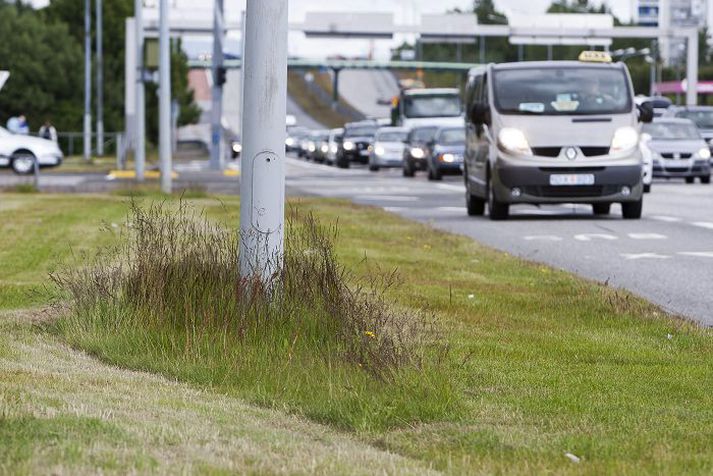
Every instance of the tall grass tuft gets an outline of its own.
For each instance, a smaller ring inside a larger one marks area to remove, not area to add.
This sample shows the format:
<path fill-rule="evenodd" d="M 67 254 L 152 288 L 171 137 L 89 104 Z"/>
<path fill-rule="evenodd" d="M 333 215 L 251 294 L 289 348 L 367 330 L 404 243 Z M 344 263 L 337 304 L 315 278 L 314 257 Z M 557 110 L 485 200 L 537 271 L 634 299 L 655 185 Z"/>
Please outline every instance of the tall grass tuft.
<path fill-rule="evenodd" d="M 283 267 L 267 284 L 240 278 L 237 263 L 240 237 L 235 228 L 213 222 L 184 203 L 162 202 L 143 207 L 133 203 L 118 246 L 104 250 L 81 266 L 68 268 L 51 277 L 68 296 L 72 311 L 57 325 L 71 342 L 113 361 L 235 391 L 261 403 L 284 406 L 349 427 L 368 427 L 418 420 L 428 420 L 451 410 L 454 404 L 449 385 L 438 369 L 448 351 L 439 340 L 432 320 L 420 313 L 391 307 L 383 294 L 398 282 L 394 273 L 371 272 L 358 277 L 340 265 L 333 249 L 338 227 L 321 225 L 313 215 L 289 209 Z M 393 391 L 408 392 L 395 397 Z"/>

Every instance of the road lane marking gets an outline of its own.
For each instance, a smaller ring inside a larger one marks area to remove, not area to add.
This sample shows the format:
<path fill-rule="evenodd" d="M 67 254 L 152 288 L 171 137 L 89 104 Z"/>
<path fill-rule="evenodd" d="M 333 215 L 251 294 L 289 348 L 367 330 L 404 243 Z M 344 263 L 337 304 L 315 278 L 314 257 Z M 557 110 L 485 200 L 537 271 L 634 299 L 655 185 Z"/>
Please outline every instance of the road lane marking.
<path fill-rule="evenodd" d="M 648 216 L 648 218 L 659 221 L 668 222 L 679 222 L 683 220 L 681 218 L 662 215 L 651 215 L 653 216 Z"/>
<path fill-rule="evenodd" d="M 677 254 L 682 256 L 699 257 L 709 258 L 713 258 L 713 251 L 705 251 L 701 252 L 678 252 Z"/>
<path fill-rule="evenodd" d="M 465 208 L 464 207 L 446 206 L 440 206 L 442 207 L 437 207 L 436 210 L 447 212 L 456 212 L 460 213 L 464 212 Z"/>
<path fill-rule="evenodd" d="M 411 202 L 418 201 L 420 198 L 416 196 L 387 195 L 360 195 L 353 198 L 356 200 L 381 200 L 390 201 Z"/>
<path fill-rule="evenodd" d="M 445 190 L 463 192 L 465 189 L 464 185 L 458 186 L 459 185 L 445 184 L 437 184 L 436 187 L 440 189 Z"/>
<path fill-rule="evenodd" d="M 631 239 L 640 240 L 663 240 L 668 239 L 666 235 L 655 233 L 629 233 L 628 235 Z"/>
<path fill-rule="evenodd" d="M 574 236 L 574 239 L 580 241 L 591 241 L 595 239 L 608 240 L 616 240 L 619 238 L 613 235 L 599 233 L 591 233 L 587 234 L 579 234 Z"/>
<path fill-rule="evenodd" d="M 653 259 L 668 259 L 673 258 L 668 255 L 664 255 L 656 253 L 624 253 L 620 255 L 627 260 Z"/>
<path fill-rule="evenodd" d="M 708 229 L 712 229 L 713 231 L 713 222 L 692 222 L 691 224 L 695 226 Z"/>
<path fill-rule="evenodd" d="M 527 241 L 563 241 L 563 238 L 555 235 L 527 235 L 529 236 L 524 236 L 523 239 Z"/>

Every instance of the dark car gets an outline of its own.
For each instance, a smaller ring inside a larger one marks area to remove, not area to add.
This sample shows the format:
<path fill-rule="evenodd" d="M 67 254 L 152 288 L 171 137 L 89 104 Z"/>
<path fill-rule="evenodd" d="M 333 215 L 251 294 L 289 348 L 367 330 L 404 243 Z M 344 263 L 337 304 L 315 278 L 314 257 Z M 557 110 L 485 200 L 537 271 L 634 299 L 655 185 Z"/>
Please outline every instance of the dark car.
<path fill-rule="evenodd" d="M 429 180 L 441 180 L 443 175 L 448 174 L 461 174 L 465 149 L 465 127 L 442 127 L 437 132 L 432 143 L 427 165 Z"/>
<path fill-rule="evenodd" d="M 351 162 L 368 163 L 370 154 L 369 148 L 373 143 L 374 137 L 378 129 L 378 124 L 374 121 L 358 122 L 348 123 L 345 125 L 343 138 L 337 153 L 336 165 L 341 168 L 348 168 Z"/>
<path fill-rule="evenodd" d="M 413 128 L 409 133 L 406 140 L 406 146 L 404 150 L 403 169 L 403 175 L 407 177 L 413 177 L 418 170 L 427 170 L 427 158 L 430 154 L 430 149 L 432 142 L 439 127 L 435 125 L 431 126 L 421 126 Z"/>

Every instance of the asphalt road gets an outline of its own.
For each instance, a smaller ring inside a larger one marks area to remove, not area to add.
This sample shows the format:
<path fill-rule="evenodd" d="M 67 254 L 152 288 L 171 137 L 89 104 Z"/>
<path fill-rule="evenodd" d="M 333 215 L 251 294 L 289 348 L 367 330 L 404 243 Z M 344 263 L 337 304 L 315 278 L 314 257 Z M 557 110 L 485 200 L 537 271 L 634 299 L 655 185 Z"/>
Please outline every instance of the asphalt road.
<path fill-rule="evenodd" d="M 539 207 L 524 205 L 511 207 L 511 219 L 504 222 L 492 222 L 486 217 L 467 217 L 464 206 L 464 187 L 461 177 L 447 177 L 441 182 L 429 182 L 423 174 L 412 179 L 402 177 L 400 170 L 382 170 L 374 174 L 363 168 L 344 170 L 288 158 L 287 184 L 289 193 L 347 198 L 359 203 L 381 207 L 388 211 L 449 231 L 472 237 L 480 242 L 515 255 L 576 273 L 582 276 L 630 290 L 660 305 L 667 310 L 693 319 L 707 326 L 713 326 L 713 185 L 685 185 L 681 182 L 655 182 L 652 193 L 645 196 L 644 215 L 641 220 L 622 220 L 619 206 L 613 207 L 611 217 L 593 217 L 590 206 L 547 206 Z"/>

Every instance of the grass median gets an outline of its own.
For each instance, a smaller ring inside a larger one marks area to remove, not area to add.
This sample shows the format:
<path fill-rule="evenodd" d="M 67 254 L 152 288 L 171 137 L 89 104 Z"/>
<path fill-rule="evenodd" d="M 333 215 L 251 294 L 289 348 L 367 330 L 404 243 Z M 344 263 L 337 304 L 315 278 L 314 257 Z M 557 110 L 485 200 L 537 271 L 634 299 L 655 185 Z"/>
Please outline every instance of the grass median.
<path fill-rule="evenodd" d="M 312 212 L 325 224 L 339 219 L 339 234 L 335 242 L 336 258 L 357 277 L 383 275 L 396 267 L 402 285 L 384 290 L 384 300 L 392 309 L 411 315 L 435 315 L 434 341 L 448 346 L 448 353 L 423 354 L 432 367 L 403 367 L 393 379 L 380 379 L 359 368 L 358 361 L 340 358 L 344 352 L 314 354 L 313 342 L 304 344 L 284 372 L 261 376 L 261 364 L 274 371 L 276 362 L 284 365 L 294 338 L 293 327 L 269 349 L 251 343 L 246 352 L 257 360 L 242 360 L 240 341 L 232 342 L 227 355 L 208 346 L 188 355 L 184 346 L 170 346 L 172 330 L 133 328 L 116 333 L 116 322 L 59 328 L 59 337 L 116 365 L 156 372 L 222 394 L 307 416 L 353 433 L 363 442 L 432 464 L 438 469 L 456 473 L 530 473 L 534 472 L 619 473 L 710 473 L 713 469 L 713 394 L 713 340 L 711 332 L 682 321 L 629 294 L 488 249 L 468 239 L 440 232 L 372 208 L 355 206 L 342 201 L 310 199 L 292 202 L 304 214 Z M 88 252 L 116 241 L 128 209 L 122 197 L 92 196 L 3 195 L 0 205 L 0 221 L 13 226 L 5 233 L 5 245 L 0 255 L 0 306 L 6 309 L 41 305 L 56 291 L 44 288 L 47 273 L 83 250 Z M 234 197 L 192 201 L 213 223 L 237 224 L 238 204 Z M 229 363 L 249 362 L 254 368 Z"/>

